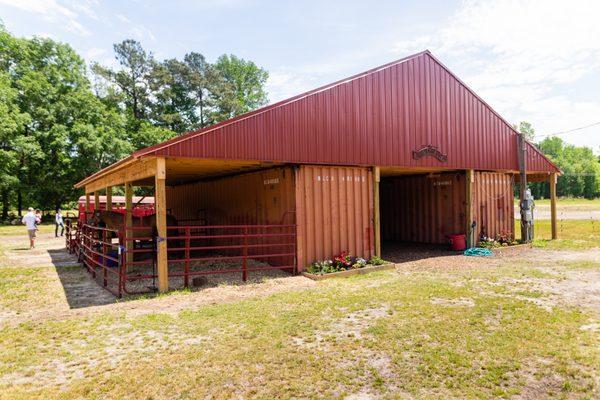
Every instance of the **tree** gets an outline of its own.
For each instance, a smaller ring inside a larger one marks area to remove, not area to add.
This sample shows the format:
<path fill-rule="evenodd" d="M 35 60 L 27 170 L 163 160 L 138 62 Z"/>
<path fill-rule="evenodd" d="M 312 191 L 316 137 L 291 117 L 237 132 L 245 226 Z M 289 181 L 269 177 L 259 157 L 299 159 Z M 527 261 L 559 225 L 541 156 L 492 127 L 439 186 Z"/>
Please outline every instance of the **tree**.
<path fill-rule="evenodd" d="M 0 72 L 0 194 L 2 205 L 2 218 L 7 219 L 10 206 L 9 198 L 14 188 L 18 186 L 19 182 L 14 172 L 18 170 L 19 164 L 19 154 L 18 150 L 19 134 L 22 127 L 29 123 L 29 116 L 19 110 L 17 102 L 18 94 L 17 90 L 11 86 L 10 75 L 6 72 Z"/>
<path fill-rule="evenodd" d="M 215 110 L 213 113 L 213 119 L 217 122 L 222 121 L 255 109 L 267 104 L 268 99 L 264 87 L 268 77 L 268 72 L 265 70 L 256 66 L 253 62 L 244 60 L 233 55 L 222 55 L 216 62 L 214 67 L 218 75 L 218 79 L 214 89 L 215 97 Z"/>
<path fill-rule="evenodd" d="M 558 195 L 563 196 L 593 198 L 600 195 L 600 163 L 591 148 L 574 146 L 566 143 L 559 137 L 547 137 L 538 144 L 541 151 L 548 157 L 563 171 L 563 175 L 558 178 L 557 187 L 557 191 Z M 536 197 L 549 197 L 549 191 L 546 184 L 540 183 L 532 183 L 532 191 Z"/>
<path fill-rule="evenodd" d="M 0 200 L 2 204 L 2 216 L 6 217 L 13 204 L 21 214 L 24 204 L 44 209 L 60 207 L 64 202 L 74 200 L 78 194 L 72 185 L 90 174 L 117 161 L 133 151 L 168 139 L 179 133 L 202 127 L 258 107 L 267 101 L 263 88 L 268 74 L 251 62 L 231 56 L 222 56 L 217 66 L 211 64 L 199 53 L 188 53 L 183 60 L 171 59 L 159 62 L 136 41 L 127 40 L 114 45 L 115 56 L 121 67 L 113 69 L 93 64 L 94 86 L 90 82 L 86 65 L 70 46 L 45 38 L 26 39 L 14 37 L 0 25 Z"/>
<path fill-rule="evenodd" d="M 150 75 L 153 69 L 155 62 L 152 53 L 147 53 L 143 48 L 140 43 L 132 39 L 128 39 L 113 45 L 115 56 L 122 68 L 116 71 L 97 64 L 93 64 L 92 68 L 95 73 L 103 77 L 110 82 L 116 84 L 124 95 L 125 106 L 136 120 L 142 120 L 147 117 L 148 111 L 150 92 Z"/>
<path fill-rule="evenodd" d="M 92 172 L 117 160 L 133 149 L 127 140 L 125 119 L 118 113 L 106 107 L 92 92 L 84 62 L 69 46 L 44 38 L 16 39 L 3 30 L 0 35 L 0 61 L 7 72 L 1 80 L 4 93 L 17 93 L 11 101 L 3 102 L 4 106 L 14 105 L 18 111 L 13 129 L 3 130 L 4 139 L 3 156 L 13 161 L 4 163 L 5 173 L 13 176 L 11 183 L 15 188 L 19 213 L 23 207 L 23 200 L 36 207 L 60 207 L 62 203 L 73 198 L 76 192 L 72 185 Z"/>
<path fill-rule="evenodd" d="M 184 80 L 190 96 L 194 102 L 194 111 L 190 118 L 193 129 L 202 128 L 212 123 L 210 116 L 210 111 L 214 106 L 215 96 L 214 94 L 218 80 L 214 66 L 207 62 L 204 56 L 199 53 L 193 52 L 185 55 L 184 62 L 187 68 L 184 75 Z"/>
<path fill-rule="evenodd" d="M 525 139 L 526 139 L 531 142 L 533 142 L 535 138 L 535 131 L 530 123 L 525 121 L 521 121 L 519 124 L 518 129 L 519 132 L 524 135 Z"/>

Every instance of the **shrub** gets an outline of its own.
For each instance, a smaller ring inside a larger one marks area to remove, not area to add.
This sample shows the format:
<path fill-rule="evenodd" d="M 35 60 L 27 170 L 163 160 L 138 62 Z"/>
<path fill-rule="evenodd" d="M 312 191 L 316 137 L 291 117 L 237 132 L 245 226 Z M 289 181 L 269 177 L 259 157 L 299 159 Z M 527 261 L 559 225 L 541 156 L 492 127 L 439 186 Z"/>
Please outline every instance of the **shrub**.
<path fill-rule="evenodd" d="M 367 265 L 367 261 L 363 258 L 359 257 L 355 259 L 352 265 L 352 267 L 353 269 L 357 269 L 365 267 Z"/>
<path fill-rule="evenodd" d="M 334 264 L 332 260 L 324 260 L 322 261 L 318 261 L 311 264 L 308 269 L 308 272 L 314 274 L 323 274 L 333 272 L 335 272 Z"/>
<path fill-rule="evenodd" d="M 369 260 L 368 264 L 373 265 L 382 265 L 386 263 L 385 261 L 378 256 L 376 255 L 375 255 Z"/>

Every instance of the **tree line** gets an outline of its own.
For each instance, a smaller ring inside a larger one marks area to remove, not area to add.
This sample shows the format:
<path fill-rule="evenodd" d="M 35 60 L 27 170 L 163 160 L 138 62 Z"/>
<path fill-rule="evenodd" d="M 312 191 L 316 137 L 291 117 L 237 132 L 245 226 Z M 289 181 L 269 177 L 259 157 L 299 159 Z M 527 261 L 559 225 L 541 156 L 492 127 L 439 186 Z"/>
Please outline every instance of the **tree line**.
<path fill-rule="evenodd" d="M 161 142 L 184 132 L 205 127 L 265 105 L 268 99 L 265 89 L 268 72 L 252 62 L 232 55 L 223 55 L 211 64 L 200 52 L 190 52 L 181 59 L 158 60 L 137 41 L 128 39 L 113 46 L 118 67 L 113 68 L 95 63 L 89 69 L 84 61 L 69 45 L 46 38 L 21 38 L 13 36 L 0 24 L 0 197 L 3 219 L 14 208 L 20 216 L 23 209 L 30 206 L 47 210 L 55 209 L 76 198 L 78 194 L 72 185 L 90 174 L 119 160 L 135 150 Z"/>
<path fill-rule="evenodd" d="M 577 146 L 567 143 L 558 136 L 550 136 L 534 144 L 545 155 L 559 167 L 563 173 L 557 180 L 557 195 L 563 197 L 578 197 L 590 199 L 600 197 L 600 157 L 595 155 L 590 147 L 584 146 Z M 533 182 L 529 185 L 535 198 L 549 198 L 549 184 L 541 182 Z M 535 131 L 529 122 L 521 122 L 518 128 L 531 142 L 535 140 Z"/>

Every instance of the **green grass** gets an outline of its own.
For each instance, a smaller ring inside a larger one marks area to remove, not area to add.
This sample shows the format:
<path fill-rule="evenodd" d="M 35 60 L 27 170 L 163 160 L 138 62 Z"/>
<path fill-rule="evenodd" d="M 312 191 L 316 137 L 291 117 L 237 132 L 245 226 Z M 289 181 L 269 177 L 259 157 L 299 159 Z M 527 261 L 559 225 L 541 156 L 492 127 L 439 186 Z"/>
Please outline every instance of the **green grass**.
<path fill-rule="evenodd" d="M 494 259 L 492 264 L 446 269 L 443 259 L 437 268 L 380 272 L 320 282 L 311 288 L 229 303 L 195 307 L 176 313 L 162 313 L 169 301 L 186 301 L 203 293 L 179 292 L 152 298 L 131 300 L 129 304 L 148 308 L 144 315 L 110 305 L 96 308 L 69 310 L 59 278 L 53 266 L 19 267 L 0 262 L 0 399 L 21 399 L 126 398 L 130 399 L 261 398 L 341 398 L 359 392 L 381 397 L 450 398 L 507 398 L 519 394 L 533 398 L 597 398 L 600 369 L 600 336 L 597 331 L 580 329 L 599 317 L 574 306 L 557 305 L 550 311 L 535 303 L 548 301 L 550 294 L 528 284 L 560 278 L 546 268 L 584 272 L 600 270 L 600 262 L 574 261 L 555 266 L 526 259 Z M 588 221 L 565 221 L 564 239 L 552 242 L 537 240 L 535 245 L 555 248 L 594 247 L 599 241 Z M 0 236 L 21 235 L 23 227 L 0 227 Z M 536 228 L 539 236 L 550 235 L 549 221 L 537 221 Z M 76 279 L 76 269 L 71 269 L 69 279 Z M 37 313 L 35 318 L 26 317 L 27 313 Z M 0 240 L 0 249 L 9 250 Z M 41 226 L 51 231 L 52 225 Z"/>
<path fill-rule="evenodd" d="M 390 396 L 402 392 L 421 398 L 457 397 L 469 398 L 509 396 L 524 391 L 529 379 L 549 379 L 561 395 L 564 387 L 579 396 L 591 396 L 600 343 L 597 336 L 579 329 L 590 318 L 578 310 L 560 309 L 548 312 L 527 301 L 488 295 L 488 284 L 472 278 L 481 277 L 531 276 L 527 267 L 506 266 L 490 272 L 459 271 L 454 274 L 420 273 L 400 277 L 393 271 L 324 282 L 309 291 L 276 294 L 270 297 L 205 307 L 174 314 L 156 312 L 139 317 L 106 311 L 56 320 L 26 322 L 0 330 L 0 379 L 9 375 L 25 380 L 62 371 L 70 380 L 58 391 L 57 386 L 37 384 L 0 385 L 0 398 L 205 398 L 257 397 L 261 398 L 318 397 L 335 398 L 367 390 L 375 395 Z M 472 300 L 473 306 L 452 305 L 452 301 L 466 298 Z M 498 294 L 509 294 L 511 288 L 495 285 Z M 380 310 L 374 318 L 359 318 L 370 310 Z M 429 299 L 444 299 L 448 304 L 434 302 Z M 536 298 L 543 295 L 523 292 Z"/>
<path fill-rule="evenodd" d="M 27 232 L 24 225 L 0 225 L 0 236 L 7 236 L 22 235 L 26 236 Z M 55 226 L 54 224 L 45 223 L 39 225 L 39 233 L 47 233 L 54 232 Z"/>
<path fill-rule="evenodd" d="M 534 246 L 542 248 L 557 249 L 585 249 L 595 247 L 600 247 L 600 221 L 593 222 L 589 220 L 566 220 L 558 221 L 557 225 L 558 231 L 558 240 L 551 240 L 551 220 L 537 220 L 534 227 L 535 237 Z M 520 239 L 520 221 L 515 219 L 515 235 L 516 239 Z"/>

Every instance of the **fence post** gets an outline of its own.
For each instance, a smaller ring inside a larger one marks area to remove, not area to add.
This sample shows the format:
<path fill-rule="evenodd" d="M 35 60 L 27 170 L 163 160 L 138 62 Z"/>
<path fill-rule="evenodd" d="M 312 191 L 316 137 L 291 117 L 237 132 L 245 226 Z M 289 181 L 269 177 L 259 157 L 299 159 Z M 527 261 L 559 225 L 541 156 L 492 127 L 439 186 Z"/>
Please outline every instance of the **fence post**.
<path fill-rule="evenodd" d="M 107 257 L 106 234 L 106 230 L 101 230 L 102 234 L 101 236 L 102 238 L 102 242 L 101 246 L 102 250 L 102 257 L 103 279 L 103 286 L 106 287 L 107 285 L 107 265 L 106 259 L 107 261 L 106 255 Z"/>
<path fill-rule="evenodd" d="M 185 264 L 184 281 L 184 285 L 186 288 L 189 287 L 189 281 L 190 259 L 190 238 L 191 232 L 189 227 L 186 227 L 185 230 L 186 239 L 185 240 Z"/>
<path fill-rule="evenodd" d="M 247 278 L 247 256 L 248 252 L 247 249 L 248 243 L 247 239 L 248 233 L 248 229 L 246 225 L 244 228 L 244 232 L 243 245 L 244 243 L 243 252 L 243 263 L 242 270 L 243 268 L 242 277 L 243 281 L 246 282 Z"/>

